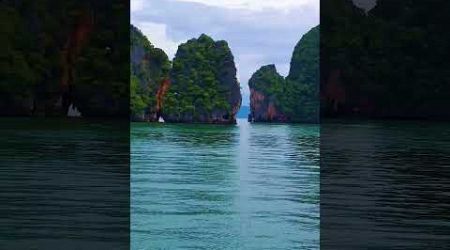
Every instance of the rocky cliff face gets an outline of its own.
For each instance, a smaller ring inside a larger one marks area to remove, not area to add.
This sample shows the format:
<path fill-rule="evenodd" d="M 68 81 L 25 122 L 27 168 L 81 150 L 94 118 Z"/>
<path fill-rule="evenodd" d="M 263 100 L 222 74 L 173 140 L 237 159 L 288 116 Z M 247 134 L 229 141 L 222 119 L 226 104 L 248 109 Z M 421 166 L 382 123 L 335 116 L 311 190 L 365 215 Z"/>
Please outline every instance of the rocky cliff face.
<path fill-rule="evenodd" d="M 157 121 L 160 117 L 164 96 L 168 90 L 170 83 L 168 76 L 170 67 L 170 63 L 166 54 L 161 49 L 155 48 L 141 32 L 131 24 L 130 30 L 131 44 L 130 56 L 131 70 L 130 104 L 131 102 L 131 119 L 135 121 Z"/>
<path fill-rule="evenodd" d="M 4 24 L 2 28 L 3 34 L 2 46 L 6 52 L 1 62 L 0 73 L 0 115 L 23 116 L 66 116 L 70 107 L 77 109 L 86 117 L 107 116 L 129 116 L 129 66 L 127 62 L 129 54 L 128 26 L 129 16 L 125 14 L 129 4 L 122 0 L 102 1 L 78 1 L 72 0 L 60 1 L 36 0 L 34 1 L 3 1 L 0 10 L 0 21 Z"/>
<path fill-rule="evenodd" d="M 76 60 L 74 78 L 72 86 L 73 94 L 73 106 L 77 107 L 83 116 L 90 117 L 114 117 L 129 118 L 130 96 L 129 73 L 130 69 L 129 60 L 129 16 L 126 11 L 128 7 L 128 3 L 122 0 L 113 0 L 108 2 L 100 1 L 90 1 L 88 7 L 89 15 L 93 17 L 93 27 L 87 42 L 81 49 Z"/>
<path fill-rule="evenodd" d="M 283 102 L 283 106 L 286 113 L 288 113 L 289 117 L 292 122 L 300 122 L 315 123 L 319 122 L 320 114 L 320 103 L 319 96 L 320 76 L 319 47 L 320 27 L 316 26 L 306 33 L 300 40 L 295 47 L 290 65 L 290 70 L 286 80 L 286 89 Z"/>
<path fill-rule="evenodd" d="M 236 116 L 241 104 L 241 97 L 239 84 L 236 77 L 236 68 L 234 62 L 234 58 L 226 42 L 224 41 L 215 41 L 208 36 L 203 34 L 197 39 L 192 39 L 185 43 L 180 45 L 173 62 L 173 66 L 170 75 L 170 87 L 164 96 L 162 108 L 162 117 L 167 122 L 206 123 L 232 124 L 236 122 Z"/>
<path fill-rule="evenodd" d="M 444 1 L 434 4 L 424 1 L 400 1 L 378 0 L 376 6 L 366 13 L 352 4 L 352 1 L 324 1 L 321 5 L 321 21 L 323 29 L 321 33 L 321 106 L 322 117 L 353 117 L 387 119 L 429 119 L 450 120 L 449 97 L 450 90 L 448 65 L 440 63 L 448 60 L 450 49 L 449 43 L 450 35 L 447 24 L 450 20 L 448 2 Z"/>
<path fill-rule="evenodd" d="M 66 41 L 61 53 L 61 61 L 60 63 L 61 71 L 59 100 L 55 103 L 55 108 L 62 111 L 59 112 L 67 113 L 71 105 L 73 106 L 74 99 L 73 92 L 74 83 L 76 76 L 76 64 L 82 50 L 87 45 L 94 27 L 94 20 L 93 13 L 90 11 L 85 9 L 82 14 L 78 19 L 75 26 Z"/>
<path fill-rule="evenodd" d="M 250 121 L 255 122 L 284 122 L 288 121 L 288 117 L 281 111 L 279 104 L 279 99 L 285 84 L 284 78 L 277 72 L 275 65 L 269 65 L 261 67 L 257 72 L 255 72 L 249 80 L 250 93 Z"/>
<path fill-rule="evenodd" d="M 319 119 L 319 25 L 305 34 L 298 43 L 295 48 L 293 53 L 289 75 L 285 79 L 278 74 L 274 65 L 264 66 L 254 73 L 249 83 L 251 93 L 250 100 L 251 112 L 249 120 L 255 122 L 301 122 L 316 123 Z"/>

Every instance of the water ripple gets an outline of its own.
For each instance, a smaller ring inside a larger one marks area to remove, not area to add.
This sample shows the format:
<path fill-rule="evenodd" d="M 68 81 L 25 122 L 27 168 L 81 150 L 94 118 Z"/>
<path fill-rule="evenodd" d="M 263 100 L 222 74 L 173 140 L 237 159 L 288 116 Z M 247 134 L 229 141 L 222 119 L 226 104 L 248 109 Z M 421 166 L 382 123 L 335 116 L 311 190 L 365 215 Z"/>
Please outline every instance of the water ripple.
<path fill-rule="evenodd" d="M 237 126 L 184 125 L 158 124 L 133 124 L 131 138 L 131 199 L 132 232 L 131 239 L 132 249 L 318 249 L 319 239 L 319 131 L 318 126 L 308 125 L 275 125 L 249 124 L 242 119 Z"/>

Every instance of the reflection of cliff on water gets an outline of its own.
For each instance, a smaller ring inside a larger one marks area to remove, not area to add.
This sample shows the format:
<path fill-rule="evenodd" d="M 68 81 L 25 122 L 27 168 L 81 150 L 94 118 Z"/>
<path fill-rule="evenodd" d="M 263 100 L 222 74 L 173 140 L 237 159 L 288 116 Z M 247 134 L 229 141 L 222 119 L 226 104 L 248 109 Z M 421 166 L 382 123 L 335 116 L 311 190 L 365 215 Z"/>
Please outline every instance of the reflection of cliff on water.
<path fill-rule="evenodd" d="M 153 131 L 145 130 L 138 130 L 132 134 L 139 137 L 154 136 L 160 141 L 170 142 L 175 140 L 182 145 L 187 146 L 201 146 L 205 147 L 218 146 L 231 146 L 237 143 L 239 130 L 237 126 L 233 125 L 220 125 L 198 124 L 180 124 L 158 123 L 151 123 L 147 124 L 134 124 L 133 126 L 137 127 L 141 126 L 146 127 L 151 126 Z"/>
<path fill-rule="evenodd" d="M 57 119 L 37 119 L 29 118 L 13 119 L 1 119 L 0 137 L 2 141 L 0 148 L 0 168 L 2 172 L 0 176 L 0 236 L 0 245 L 5 249 L 51 249 L 55 246 L 66 249 L 127 249 L 129 244 L 129 236 L 125 233 L 129 227 L 129 153 L 129 123 L 117 121 L 97 121 Z"/>
<path fill-rule="evenodd" d="M 399 249 L 424 249 L 433 246 L 434 250 L 449 244 L 448 235 L 450 229 L 448 210 L 448 194 L 450 190 L 450 170 L 447 165 L 450 160 L 450 147 L 448 143 L 450 136 L 449 123 L 415 122 L 349 122 L 345 124 L 338 121 L 324 122 L 321 126 L 321 238 L 324 249 L 374 248 L 385 249 L 395 246 Z"/>

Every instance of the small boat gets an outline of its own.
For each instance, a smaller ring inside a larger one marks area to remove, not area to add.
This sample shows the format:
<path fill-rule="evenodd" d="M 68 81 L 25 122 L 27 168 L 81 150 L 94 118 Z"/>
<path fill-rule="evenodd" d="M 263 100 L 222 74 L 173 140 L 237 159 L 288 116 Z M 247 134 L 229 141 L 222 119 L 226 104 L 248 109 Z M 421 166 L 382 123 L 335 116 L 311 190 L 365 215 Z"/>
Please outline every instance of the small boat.
<path fill-rule="evenodd" d="M 79 110 L 72 104 L 71 104 L 68 109 L 67 116 L 68 117 L 81 117 L 82 115 L 80 111 L 79 113 Z"/>

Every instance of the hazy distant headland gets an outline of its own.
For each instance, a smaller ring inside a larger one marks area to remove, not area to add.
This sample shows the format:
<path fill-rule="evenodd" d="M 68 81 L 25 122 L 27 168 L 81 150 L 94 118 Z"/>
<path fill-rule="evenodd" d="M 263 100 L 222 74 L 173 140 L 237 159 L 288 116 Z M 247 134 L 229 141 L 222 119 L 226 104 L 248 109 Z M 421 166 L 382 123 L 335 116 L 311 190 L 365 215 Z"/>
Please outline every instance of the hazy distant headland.
<path fill-rule="evenodd" d="M 236 68 L 233 55 L 226 41 L 215 41 L 204 33 L 198 39 L 192 39 L 180 45 L 173 61 L 169 61 L 167 56 L 160 48 L 155 48 L 139 29 L 131 25 L 131 120 L 153 122 L 163 119 L 165 122 L 178 123 L 205 123 L 234 124 L 242 101 L 239 84 L 236 75 Z M 296 46 L 291 63 L 291 69 L 286 80 L 277 73 L 274 65 L 264 66 L 253 75 L 249 82 L 251 92 L 249 116 L 247 118 L 252 122 L 318 122 L 319 103 L 318 98 L 318 68 L 319 26 L 306 33 Z"/>

